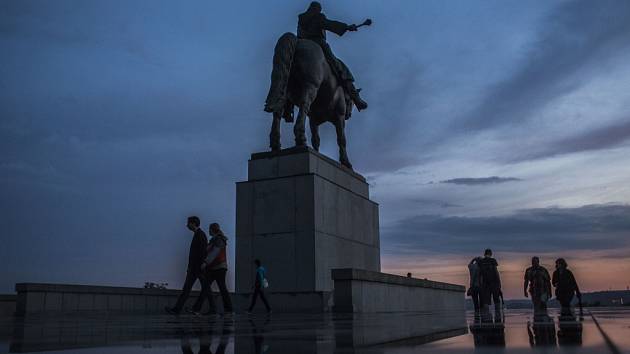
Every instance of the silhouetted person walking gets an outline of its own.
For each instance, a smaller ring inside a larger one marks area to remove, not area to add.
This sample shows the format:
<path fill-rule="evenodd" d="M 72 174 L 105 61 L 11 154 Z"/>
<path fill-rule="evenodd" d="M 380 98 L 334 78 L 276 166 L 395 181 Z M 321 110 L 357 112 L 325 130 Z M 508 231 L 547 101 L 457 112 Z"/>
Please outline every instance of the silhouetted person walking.
<path fill-rule="evenodd" d="M 528 289 L 533 305 L 534 311 L 535 313 L 547 311 L 547 302 L 551 297 L 551 279 L 547 270 L 540 265 L 540 261 L 538 257 L 533 257 L 531 261 L 533 265 L 527 269 L 524 276 L 524 296 L 528 298 Z"/>
<path fill-rule="evenodd" d="M 227 237 L 225 236 L 218 223 L 212 223 L 209 228 L 209 232 L 212 237 L 208 244 L 207 255 L 201 266 L 207 282 L 206 292 L 211 292 L 211 284 L 216 281 L 218 287 L 221 294 L 224 309 L 224 313 L 228 314 L 233 312 L 232 304 L 226 284 L 226 274 L 228 269 L 227 262 Z M 212 301 L 210 304 L 209 314 L 215 312 L 215 306 Z M 208 298 L 213 299 L 209 295 Z"/>
<path fill-rule="evenodd" d="M 258 259 L 255 260 L 256 269 L 255 278 L 254 289 L 250 306 L 247 312 L 251 313 L 256 303 L 257 298 L 259 295 L 266 308 L 268 313 L 271 313 L 271 309 L 266 298 L 264 293 L 264 289 L 266 286 L 266 269 L 261 265 L 261 261 Z"/>
<path fill-rule="evenodd" d="M 470 278 L 470 285 L 467 293 L 472 299 L 474 307 L 475 312 L 479 312 L 481 304 L 480 289 L 480 272 L 478 263 L 481 257 L 475 257 L 469 262 L 468 266 Z"/>
<path fill-rule="evenodd" d="M 175 314 L 180 313 L 188 297 L 195 282 L 199 279 L 202 286 L 202 296 L 199 297 L 191 310 L 196 312 L 200 311 L 205 295 L 212 304 L 210 292 L 206 290 L 207 286 L 205 279 L 202 277 L 201 266 L 206 254 L 207 238 L 205 234 L 200 227 L 200 219 L 196 216 L 189 216 L 187 222 L 187 228 L 194 233 L 190 246 L 188 265 L 186 278 L 180 295 L 175 306 L 172 308 L 166 307 L 165 309 L 168 313 Z"/>
<path fill-rule="evenodd" d="M 477 261 L 480 270 L 481 300 L 482 306 L 486 311 L 492 300 L 494 302 L 495 310 L 500 312 L 501 306 L 501 282 L 498 270 L 498 263 L 492 256 L 492 252 L 490 249 L 486 249 L 484 253 L 484 257 Z"/>
<path fill-rule="evenodd" d="M 562 308 L 560 312 L 564 315 L 571 315 L 571 301 L 576 294 L 580 302 L 581 300 L 581 293 L 573 274 L 568 268 L 567 262 L 562 258 L 556 259 L 556 269 L 553 274 L 552 281 L 554 287 L 557 300 L 560 302 Z"/>

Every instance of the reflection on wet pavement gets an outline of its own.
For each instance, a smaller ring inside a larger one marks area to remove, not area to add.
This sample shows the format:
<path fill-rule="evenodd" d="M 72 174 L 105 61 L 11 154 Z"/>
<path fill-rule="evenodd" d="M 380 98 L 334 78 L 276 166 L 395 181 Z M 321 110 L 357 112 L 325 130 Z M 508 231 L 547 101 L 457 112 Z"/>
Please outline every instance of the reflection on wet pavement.
<path fill-rule="evenodd" d="M 248 316 L 239 314 L 228 318 L 183 316 L 179 317 L 161 316 L 133 317 L 129 316 L 33 317 L 0 320 L 0 352 L 37 352 L 56 351 L 78 353 L 101 353 L 106 346 L 106 352 L 135 353 L 268 353 L 469 353 L 502 353 L 560 352 L 583 353 L 612 353 L 615 347 L 627 352 L 630 348 L 630 309 L 588 309 L 582 319 L 578 316 L 562 316 L 556 311 L 536 315 L 526 310 L 509 310 L 504 313 L 478 315 L 410 313 L 347 315 L 323 314 L 283 314 Z M 612 343 L 611 347 L 591 316 L 591 311 Z"/>

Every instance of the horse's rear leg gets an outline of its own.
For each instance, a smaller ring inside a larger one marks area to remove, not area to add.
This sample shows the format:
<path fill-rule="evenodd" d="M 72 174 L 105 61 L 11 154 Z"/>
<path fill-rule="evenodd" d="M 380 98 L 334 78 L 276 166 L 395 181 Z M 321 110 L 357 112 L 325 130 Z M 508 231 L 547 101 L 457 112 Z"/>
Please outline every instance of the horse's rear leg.
<path fill-rule="evenodd" d="M 281 114 L 276 112 L 273 113 L 273 118 L 270 135 L 270 146 L 272 151 L 278 151 L 281 149 L 280 136 L 280 130 Z"/>
<path fill-rule="evenodd" d="M 319 151 L 320 143 L 320 138 L 318 129 L 319 125 L 310 117 L 309 116 L 309 121 L 311 133 L 311 140 L 313 148 L 317 151 Z"/>
<path fill-rule="evenodd" d="M 345 117 L 341 116 L 336 120 L 335 125 L 337 137 L 337 141 L 339 149 L 339 160 L 341 164 L 351 169 L 352 169 L 352 165 L 349 160 L 346 149 L 345 125 Z"/>

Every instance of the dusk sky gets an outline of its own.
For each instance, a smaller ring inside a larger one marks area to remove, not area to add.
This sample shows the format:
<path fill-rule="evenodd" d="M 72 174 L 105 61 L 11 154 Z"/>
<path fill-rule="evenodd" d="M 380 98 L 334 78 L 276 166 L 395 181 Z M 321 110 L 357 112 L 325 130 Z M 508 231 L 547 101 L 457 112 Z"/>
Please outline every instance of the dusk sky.
<path fill-rule="evenodd" d="M 327 17 L 354 24 L 371 17 L 373 25 L 339 37 L 328 35 L 333 51 L 351 67 L 370 109 L 354 115 L 347 123 L 348 153 L 356 171 L 368 177 L 372 199 L 380 204 L 382 271 L 397 274 L 413 273 L 416 277 L 467 284 L 467 262 L 488 247 L 494 250 L 503 279 L 505 297 L 522 297 L 522 277 L 532 255 L 537 255 L 551 271 L 555 257 L 565 257 L 584 291 L 628 288 L 630 279 L 630 1 L 469 1 L 387 1 L 321 1 Z M 166 282 L 174 289 L 182 286 L 191 234 L 185 229 L 186 215 L 199 214 L 205 229 L 210 222 L 220 222 L 231 240 L 230 264 L 234 263 L 235 182 L 245 180 L 249 154 L 267 150 L 271 116 L 262 110 L 269 85 L 273 48 L 280 34 L 295 30 L 298 16 L 310 1 L 73 1 L 3 0 L 0 4 L 0 183 L 0 293 L 12 293 L 15 282 L 52 282 L 130 286 L 142 286 L 145 281 Z M 321 152 L 336 159 L 337 149 L 333 125 L 323 125 Z M 292 125 L 283 124 L 283 147 L 293 145 Z"/>

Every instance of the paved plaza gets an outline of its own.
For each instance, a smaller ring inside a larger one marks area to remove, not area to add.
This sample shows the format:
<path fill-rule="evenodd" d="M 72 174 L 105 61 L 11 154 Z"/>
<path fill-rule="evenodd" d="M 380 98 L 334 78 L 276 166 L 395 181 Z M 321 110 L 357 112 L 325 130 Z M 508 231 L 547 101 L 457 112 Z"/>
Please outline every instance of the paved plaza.
<path fill-rule="evenodd" d="M 466 317 L 457 313 L 429 314 L 425 313 L 373 314 L 291 314 L 253 315 L 237 314 L 230 318 L 182 316 L 82 316 L 3 318 L 1 324 L 0 352 L 139 353 L 363 353 L 501 353 L 560 352 L 577 353 L 630 353 L 630 308 L 603 309 L 585 309 L 583 320 L 564 321 L 555 310 L 551 310 L 545 320 L 535 319 L 529 310 L 509 310 L 498 318 L 477 319 L 469 312 Z"/>

